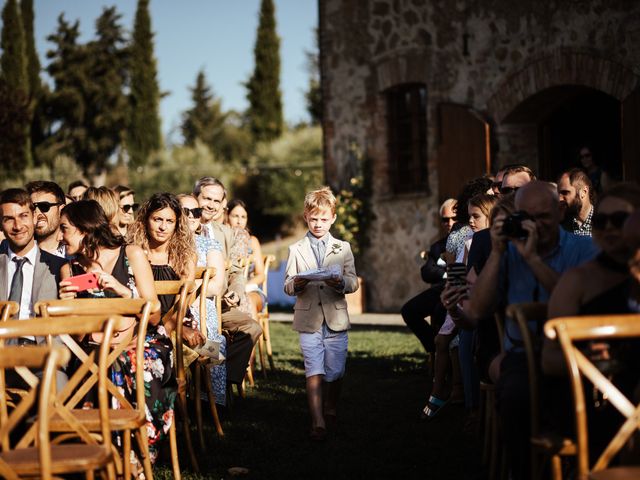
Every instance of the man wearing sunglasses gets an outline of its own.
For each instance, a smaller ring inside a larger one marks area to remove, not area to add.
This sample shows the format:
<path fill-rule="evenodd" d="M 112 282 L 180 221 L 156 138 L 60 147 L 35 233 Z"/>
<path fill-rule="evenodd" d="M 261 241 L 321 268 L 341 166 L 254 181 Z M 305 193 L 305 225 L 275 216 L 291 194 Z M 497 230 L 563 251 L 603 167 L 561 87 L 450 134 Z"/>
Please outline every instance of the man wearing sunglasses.
<path fill-rule="evenodd" d="M 64 192 L 58 184 L 50 181 L 35 181 L 27 184 L 26 189 L 30 196 L 35 208 L 35 238 L 40 249 L 63 258 L 65 257 L 65 246 L 60 242 L 61 236 L 59 227 L 60 223 L 60 214 L 66 200 Z"/>
<path fill-rule="evenodd" d="M 560 206 L 564 213 L 564 217 L 562 226 L 568 231 L 583 236 L 591 236 L 592 232 L 592 218 L 594 209 L 592 201 L 592 184 L 587 174 L 581 169 L 575 168 L 562 173 L 559 178 L 557 184 Z"/>

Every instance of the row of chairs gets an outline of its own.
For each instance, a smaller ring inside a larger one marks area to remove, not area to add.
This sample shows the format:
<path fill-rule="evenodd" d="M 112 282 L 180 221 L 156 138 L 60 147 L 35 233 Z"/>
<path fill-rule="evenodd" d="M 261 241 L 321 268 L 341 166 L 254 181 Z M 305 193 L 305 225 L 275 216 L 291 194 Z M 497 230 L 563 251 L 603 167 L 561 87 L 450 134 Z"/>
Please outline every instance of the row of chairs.
<path fill-rule="evenodd" d="M 584 316 L 559 318 L 547 321 L 547 305 L 542 303 L 512 304 L 506 309 L 506 315 L 514 320 L 520 331 L 527 363 L 531 410 L 530 414 L 531 478 L 540 480 L 547 471 L 552 480 L 563 480 L 563 457 L 572 457 L 575 464 L 576 478 L 583 479 L 589 478 L 605 480 L 633 479 L 640 478 L 640 467 L 630 466 L 609 467 L 611 462 L 640 427 L 640 405 L 636 405 L 611 382 L 581 350 L 578 343 L 591 340 L 606 341 L 623 338 L 640 337 L 640 314 Z M 541 349 L 541 339 L 531 334 L 530 325 L 535 323 L 546 336 L 559 342 L 568 368 L 568 381 L 571 386 L 575 417 L 575 436 L 568 438 L 554 432 L 543 431 L 540 424 L 539 381 L 539 361 Z M 597 460 L 589 463 L 589 435 L 583 378 L 587 380 L 604 395 L 626 420 Z M 499 434 L 494 408 L 494 390 L 492 385 L 485 384 L 483 390 L 484 406 L 483 419 L 485 431 L 484 441 L 485 451 L 483 457 L 490 466 L 490 478 L 507 478 L 505 458 L 500 459 Z M 504 330 L 504 317 L 496 316 L 499 335 Z"/>

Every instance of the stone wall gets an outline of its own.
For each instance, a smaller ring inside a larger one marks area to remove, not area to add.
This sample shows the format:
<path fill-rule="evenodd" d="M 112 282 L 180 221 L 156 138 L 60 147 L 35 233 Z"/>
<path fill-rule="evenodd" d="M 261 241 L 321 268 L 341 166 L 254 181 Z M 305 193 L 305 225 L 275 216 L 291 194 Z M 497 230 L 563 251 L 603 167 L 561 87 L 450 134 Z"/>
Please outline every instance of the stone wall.
<path fill-rule="evenodd" d="M 637 86 L 640 73 L 640 2 L 633 0 L 560 0 L 544 2 L 516 2 L 509 0 L 319 0 L 321 65 L 324 101 L 325 169 L 328 183 L 339 188 L 357 168 L 349 151 L 354 142 L 372 160 L 374 176 L 374 207 L 377 219 L 370 231 L 371 245 L 360 269 L 368 286 L 368 305 L 372 311 L 397 311 L 404 301 L 424 288 L 419 276 L 416 255 L 437 237 L 437 171 L 435 157 L 437 146 L 437 107 L 442 101 L 472 106 L 492 124 L 492 152 L 494 165 L 524 160 L 535 168 L 537 161 L 535 124 L 507 123 L 508 115 L 522 101 L 543 89 L 558 85 L 586 85 L 622 99 Z M 408 81 L 426 84 L 428 99 L 428 154 L 429 192 L 395 197 L 391 194 L 387 174 L 385 107 L 383 90 Z"/>

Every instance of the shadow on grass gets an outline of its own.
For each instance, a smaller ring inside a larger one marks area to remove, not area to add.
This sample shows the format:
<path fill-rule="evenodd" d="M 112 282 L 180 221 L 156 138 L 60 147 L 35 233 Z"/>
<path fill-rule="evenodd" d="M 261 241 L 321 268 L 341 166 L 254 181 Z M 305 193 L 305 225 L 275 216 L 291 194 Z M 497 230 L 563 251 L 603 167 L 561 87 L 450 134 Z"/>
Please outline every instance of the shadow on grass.
<path fill-rule="evenodd" d="M 224 438 L 218 438 L 212 430 L 206 431 L 209 444 L 206 452 L 199 455 L 203 476 L 189 475 L 183 467 L 185 478 L 229 478 L 228 467 L 241 466 L 250 469 L 246 479 L 456 479 L 475 478 L 479 465 L 479 443 L 473 432 L 465 432 L 466 415 L 462 407 L 446 407 L 438 418 L 428 423 L 419 421 L 419 412 L 425 402 L 429 386 L 425 365 L 425 357 L 418 342 L 406 329 L 395 327 L 354 327 L 350 334 L 350 351 L 340 404 L 338 430 L 322 443 L 313 443 L 308 439 L 309 421 L 306 401 L 304 371 L 296 333 L 291 331 L 290 325 L 273 323 L 272 334 L 277 372 L 270 372 L 267 380 L 262 379 L 261 372 L 255 372 L 256 387 L 247 389 L 247 399 L 236 399 L 232 409 L 223 411 Z M 188 467 L 186 455 L 181 455 L 183 466 Z M 157 478 L 162 478 L 168 472 L 161 469 Z"/>

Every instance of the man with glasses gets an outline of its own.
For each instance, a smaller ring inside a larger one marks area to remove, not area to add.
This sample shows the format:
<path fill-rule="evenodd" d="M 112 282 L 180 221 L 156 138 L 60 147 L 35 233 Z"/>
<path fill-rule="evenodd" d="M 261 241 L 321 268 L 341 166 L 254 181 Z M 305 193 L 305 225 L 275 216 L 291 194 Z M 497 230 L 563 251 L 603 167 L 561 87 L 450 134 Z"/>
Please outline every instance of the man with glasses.
<path fill-rule="evenodd" d="M 60 215 L 66 200 L 64 192 L 58 184 L 48 181 L 35 181 L 28 183 L 25 187 L 30 196 L 32 202 L 35 207 L 35 239 L 38 243 L 38 247 L 43 250 L 59 257 L 65 258 L 65 246 L 61 243 L 60 224 Z"/>
<path fill-rule="evenodd" d="M 138 210 L 139 206 L 134 200 L 135 191 L 123 185 L 118 185 L 113 188 L 119 198 L 119 211 L 117 223 L 118 230 L 122 236 L 126 236 L 128 226 L 132 224 L 135 220 L 134 213 Z"/>
<path fill-rule="evenodd" d="M 502 306 L 516 303 L 547 302 L 561 274 L 565 271 L 595 257 L 596 249 L 589 237 L 573 235 L 560 228 L 561 214 L 557 192 L 552 184 L 540 181 L 533 181 L 519 188 L 515 197 L 515 210 L 521 212 L 520 221 L 522 233 L 516 233 L 517 237 L 509 237 L 504 229 L 506 213 L 497 214 L 490 229 L 492 250 L 470 294 L 468 307 L 464 311 L 468 328 L 475 326 L 481 319 L 490 317 Z M 511 469 L 512 478 L 517 479 L 527 478 L 529 471 L 529 438 L 530 416 L 528 374 L 522 338 L 514 320 L 507 318 L 505 322 L 504 357 L 500 363 L 500 374 L 496 387 L 497 408 Z M 531 323 L 530 328 L 533 336 L 540 336 L 542 329 Z"/>
<path fill-rule="evenodd" d="M 560 206 L 564 213 L 563 226 L 567 231 L 584 236 L 592 236 L 592 219 L 594 208 L 592 201 L 593 190 L 591 182 L 587 174 L 581 169 L 574 168 L 561 174 L 558 180 L 557 184 Z"/>
<path fill-rule="evenodd" d="M 78 201 L 82 199 L 85 191 L 88 189 L 88 185 L 86 185 L 82 180 L 78 180 L 69 184 L 68 189 L 68 195 L 72 201 Z"/>
<path fill-rule="evenodd" d="M 438 325 L 442 324 L 446 313 L 440 302 L 440 295 L 444 286 L 444 277 L 446 265 L 441 256 L 445 251 L 447 237 L 456 221 L 455 210 L 456 200 L 451 198 L 444 201 L 439 210 L 441 227 L 444 237 L 431 245 L 425 263 L 421 268 L 421 275 L 424 282 L 431 284 L 430 288 L 407 301 L 403 306 L 401 312 L 403 320 L 420 341 L 427 352 L 433 353 L 435 348 L 434 341 L 434 331 L 438 331 Z M 431 325 L 424 320 L 427 316 L 431 316 Z"/>
<path fill-rule="evenodd" d="M 505 169 L 502 181 L 502 186 L 500 188 L 500 194 L 505 195 L 513 193 L 526 184 L 536 179 L 535 175 L 530 168 L 523 165 L 514 165 L 505 168 Z"/>

